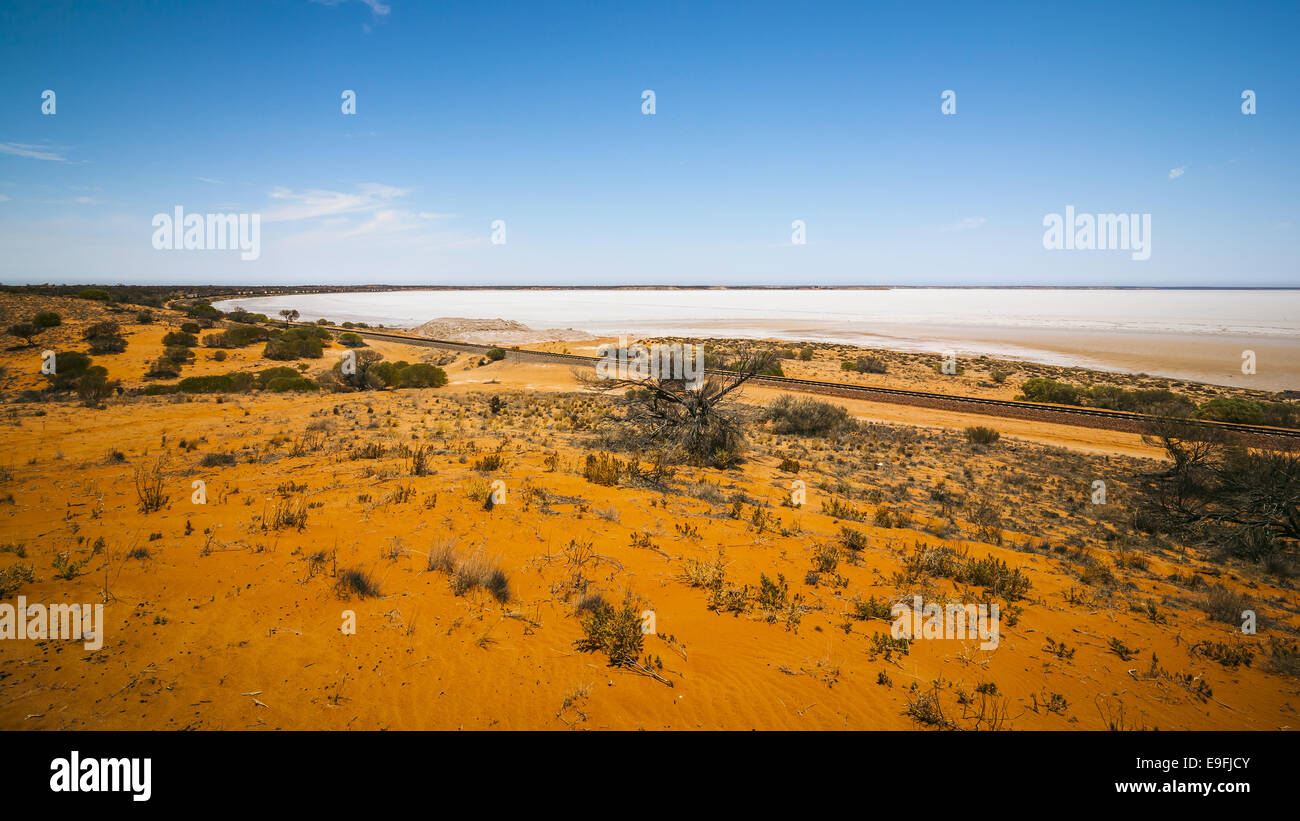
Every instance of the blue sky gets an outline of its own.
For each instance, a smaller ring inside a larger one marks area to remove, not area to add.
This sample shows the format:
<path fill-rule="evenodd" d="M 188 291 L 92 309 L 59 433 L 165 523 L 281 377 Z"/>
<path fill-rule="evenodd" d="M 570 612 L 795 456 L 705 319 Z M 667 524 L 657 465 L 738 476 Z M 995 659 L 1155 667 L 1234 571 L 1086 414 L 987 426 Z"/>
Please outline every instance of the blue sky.
<path fill-rule="evenodd" d="M 1024 4 L 422 2 L 379 0 L 71 4 L 6 1 L 0 14 L 0 282 L 572 284 L 885 284 L 1300 285 L 1296 191 L 1300 176 L 1300 3 Z M 235 251 L 155 251 L 151 219 L 180 205 L 189 213 L 241 212 L 261 214 L 261 255 L 243 262 Z M 1045 251 L 1043 218 L 1069 205 L 1080 212 L 1151 213 L 1151 258 L 1136 262 L 1127 251 Z M 357 92 L 357 114 L 340 113 L 344 88 Z M 956 91 L 957 114 L 942 115 L 940 94 Z M 1240 112 L 1244 88 L 1257 94 L 1257 114 Z M 41 114 L 44 89 L 56 91 L 56 114 Z M 506 223 L 506 244 L 490 243 L 491 223 Z M 805 221 L 807 243 L 792 244 L 792 221 Z M 656 94 L 656 114 L 641 113 L 644 89 Z"/>

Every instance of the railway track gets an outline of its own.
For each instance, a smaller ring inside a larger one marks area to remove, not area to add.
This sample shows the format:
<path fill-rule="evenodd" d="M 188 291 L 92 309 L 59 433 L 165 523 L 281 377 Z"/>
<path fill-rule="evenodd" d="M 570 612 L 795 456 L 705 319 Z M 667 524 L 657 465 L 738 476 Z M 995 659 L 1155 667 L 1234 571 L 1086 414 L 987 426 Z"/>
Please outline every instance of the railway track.
<path fill-rule="evenodd" d="M 1139 433 L 1147 432 L 1161 417 L 1120 411 L 984 398 L 776 376 L 753 377 L 751 383 L 778 386 L 805 392 L 961 412 Z M 1300 450 L 1300 430 L 1205 420 L 1184 420 L 1189 424 L 1232 432 L 1242 437 L 1245 443 L 1290 450 Z M 420 346 L 477 353 L 484 353 L 496 346 L 431 339 L 365 329 L 350 329 L 360 335 Z M 516 349 L 507 349 L 509 357 L 515 361 L 558 362 L 594 367 L 597 357 Z"/>

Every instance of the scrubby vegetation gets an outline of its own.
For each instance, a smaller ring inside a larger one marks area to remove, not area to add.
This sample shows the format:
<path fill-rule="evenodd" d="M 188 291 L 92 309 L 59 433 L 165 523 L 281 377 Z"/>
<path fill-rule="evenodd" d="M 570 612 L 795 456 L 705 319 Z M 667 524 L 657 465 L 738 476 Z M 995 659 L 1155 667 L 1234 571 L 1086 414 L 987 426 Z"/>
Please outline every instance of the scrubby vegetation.
<path fill-rule="evenodd" d="M 776 399 L 768 406 L 766 415 L 774 433 L 823 436 L 851 431 L 857 427 L 856 423 L 842 406 L 814 399 L 783 394 Z"/>
<path fill-rule="evenodd" d="M 324 345 L 328 344 L 332 338 L 328 331 L 319 327 L 296 327 L 276 332 L 267 343 L 262 353 L 264 358 L 274 360 L 317 359 L 322 358 Z"/>
<path fill-rule="evenodd" d="M 1223 433 L 1198 426 L 1169 424 L 1157 427 L 1147 438 L 1165 449 L 1172 463 L 1168 470 L 1152 476 L 1146 488 L 1145 505 L 1134 523 L 1147 532 L 1169 534 L 1221 558 L 1228 557 L 1260 564 L 1270 572 L 1289 576 L 1300 575 L 1300 454 L 1250 449 L 1232 443 Z"/>
<path fill-rule="evenodd" d="M 755 376 L 767 372 L 773 360 L 769 352 L 731 363 L 734 371 L 726 374 L 710 373 L 698 384 L 661 375 L 645 379 L 600 379 L 583 375 L 583 384 L 602 393 L 623 392 L 617 401 L 623 412 L 621 418 L 612 421 L 606 441 L 610 446 L 639 450 L 657 450 L 669 460 L 691 464 L 729 467 L 743 460 L 749 444 L 746 428 L 753 414 L 737 402 L 741 387 Z"/>

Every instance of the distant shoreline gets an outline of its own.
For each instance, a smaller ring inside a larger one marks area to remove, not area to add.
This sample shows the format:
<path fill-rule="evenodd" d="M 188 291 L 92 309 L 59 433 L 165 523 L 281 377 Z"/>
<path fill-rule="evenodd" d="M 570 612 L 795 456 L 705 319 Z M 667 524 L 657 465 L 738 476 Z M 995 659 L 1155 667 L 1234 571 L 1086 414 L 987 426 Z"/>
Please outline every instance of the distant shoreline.
<path fill-rule="evenodd" d="M 282 309 L 297 310 L 305 321 L 361 322 L 389 328 L 415 328 L 441 316 L 465 323 L 510 320 L 556 341 L 572 331 L 599 337 L 654 336 L 757 339 L 840 344 L 900 351 L 953 352 L 1107 371 L 1154 374 L 1167 378 L 1276 391 L 1300 388 L 1300 303 L 1293 289 L 986 288 L 585 288 L 404 288 L 391 291 L 375 286 L 364 289 L 333 289 L 260 297 L 254 294 L 213 302 L 221 310 L 239 308 L 272 316 Z M 1242 373 L 1242 352 L 1254 352 L 1260 364 L 1259 373 Z"/>
<path fill-rule="evenodd" d="M 572 285 L 506 284 L 499 285 L 443 284 L 353 284 L 337 285 L 309 284 L 261 285 L 152 283 L 136 283 L 87 281 L 72 283 L 0 283 L 0 289 L 17 291 L 51 289 L 119 288 L 208 292 L 204 296 L 220 299 L 257 294 L 291 295 L 296 294 L 360 292 L 518 290 L 560 291 L 567 290 L 615 291 L 626 290 L 707 291 L 760 291 L 783 290 L 829 291 L 944 290 L 1028 290 L 1051 291 L 1065 290 L 1114 291 L 1300 291 L 1300 285 L 1247 285 L 1225 286 L 1195 285 L 878 285 L 687 285 L 680 284 Z"/>
<path fill-rule="evenodd" d="M 290 289 L 286 293 L 298 291 L 305 293 L 338 292 L 372 292 L 422 290 L 434 291 L 487 290 L 586 290 L 609 291 L 632 290 L 667 290 L 680 291 L 703 290 L 807 290 L 812 291 L 835 290 L 1091 290 L 1192 291 L 1298 291 L 1300 286 L 1164 286 L 1130 285 L 1123 286 L 1069 285 L 1042 286 L 1038 285 L 652 285 L 426 285 L 252 286 L 256 288 Z"/>

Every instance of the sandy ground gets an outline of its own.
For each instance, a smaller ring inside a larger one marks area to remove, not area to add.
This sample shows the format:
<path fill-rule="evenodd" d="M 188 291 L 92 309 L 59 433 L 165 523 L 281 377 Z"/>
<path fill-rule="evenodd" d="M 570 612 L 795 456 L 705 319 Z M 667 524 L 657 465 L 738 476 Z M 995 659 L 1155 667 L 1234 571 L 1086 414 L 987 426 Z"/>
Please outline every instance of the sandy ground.
<path fill-rule="evenodd" d="M 1124 525 L 1129 481 L 1154 454 L 1133 435 L 994 419 L 1005 438 L 994 451 L 975 451 L 953 432 L 980 418 L 865 402 L 842 402 L 858 417 L 898 424 L 897 442 L 865 438 L 846 449 L 758 434 L 752 458 L 740 470 L 680 469 L 674 484 L 717 483 L 716 499 L 637 486 L 595 484 L 582 475 L 590 433 L 605 416 L 592 398 L 575 395 L 568 367 L 502 362 L 479 367 L 478 358 L 380 342 L 386 359 L 442 361 L 451 383 L 442 389 L 336 394 L 112 398 L 98 411 L 69 402 L 16 403 L 14 392 L 40 384 L 31 350 L 0 350 L 7 402 L 0 420 L 0 570 L 31 564 L 37 577 L 18 591 L 30 601 L 105 603 L 105 647 L 95 652 L 69 641 L 0 641 L 0 729 L 464 728 L 469 729 L 901 729 L 920 726 L 910 705 L 933 691 L 956 724 L 970 728 L 991 703 L 1007 711 L 999 726 L 1023 729 L 1189 728 L 1293 728 L 1300 682 L 1264 669 L 1266 641 L 1296 629 L 1297 593 L 1253 572 L 1211 565 L 1179 549 L 1153 551 L 1140 569 L 1091 534 Z M 917 641 L 906 654 L 885 658 L 872 647 L 889 622 L 849 618 L 854 601 L 912 595 L 957 601 L 980 593 L 940 578 L 905 584 L 896 576 L 917 544 L 943 544 L 973 557 L 995 557 L 1026 574 L 1033 586 L 995 651 L 961 640 Z M 644 649 L 673 687 L 576 648 L 582 620 L 563 592 L 577 576 L 613 603 L 628 598 L 657 615 Z M 761 575 L 781 574 L 809 609 L 793 624 L 708 609 L 705 593 L 683 581 L 689 561 L 710 561 L 722 549 L 729 583 L 757 589 Z M 1210 620 L 1175 574 L 1223 584 L 1259 602 L 1274 622 L 1254 638 Z M 512 597 L 504 604 L 478 589 L 459 595 L 427 556 L 448 542 L 462 558 L 480 552 L 507 573 Z M 128 351 L 95 359 L 128 385 L 146 384 L 141 375 L 177 317 L 152 326 L 127 325 Z M 983 532 L 959 512 L 955 531 L 937 535 L 932 494 L 957 490 L 1003 506 L 1001 527 Z M 806 580 L 814 550 L 837 541 L 846 525 L 865 534 L 866 548 L 839 560 L 840 586 Z M 202 348 L 183 376 L 268 367 L 255 345 L 218 364 Z M 1255 663 L 1228 668 L 1191 649 L 1201 640 L 1251 647 Z M 1122 578 L 1106 591 L 1080 580 L 1073 555 L 1091 555 Z M 379 596 L 346 596 L 336 588 L 340 572 L 361 568 L 378 583 Z M 135 481 L 158 472 L 167 498 L 162 510 L 140 512 Z M 1078 500 L 1095 474 L 1109 478 L 1114 508 L 1095 511 Z M 430 474 L 414 477 L 403 448 L 429 447 Z M 823 507 L 836 498 L 877 516 L 846 520 Z M 806 481 L 809 501 L 799 509 L 782 504 L 795 477 Z M 508 499 L 487 511 L 479 493 L 499 479 Z M 274 513 L 285 504 L 301 505 L 301 526 L 278 524 Z M 100 318 L 97 309 L 69 306 L 84 315 L 59 332 L 75 340 L 77 325 Z M 53 569 L 61 554 L 86 564 L 65 578 Z M 496 451 L 508 457 L 499 469 L 476 469 L 478 459 Z M 309 374 L 331 365 L 336 349 L 305 363 Z M 908 514 L 907 521 L 879 524 L 883 509 Z M 206 503 L 192 501 L 193 481 L 205 481 Z M 765 402 L 775 392 L 753 387 L 746 401 Z M 1137 654 L 1124 659 L 1109 646 L 1114 637 Z M 804 465 L 797 475 L 779 468 L 791 456 Z M 356 633 L 344 634 L 347 610 L 356 617 Z M 490 394 L 505 401 L 499 415 L 487 405 Z M 370 444 L 383 455 L 358 456 Z"/>

